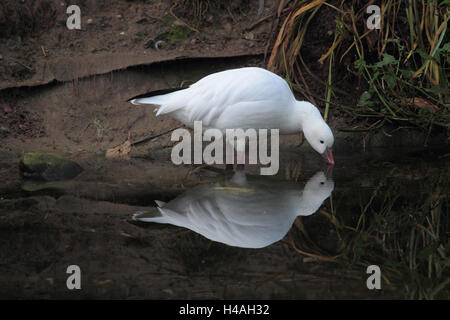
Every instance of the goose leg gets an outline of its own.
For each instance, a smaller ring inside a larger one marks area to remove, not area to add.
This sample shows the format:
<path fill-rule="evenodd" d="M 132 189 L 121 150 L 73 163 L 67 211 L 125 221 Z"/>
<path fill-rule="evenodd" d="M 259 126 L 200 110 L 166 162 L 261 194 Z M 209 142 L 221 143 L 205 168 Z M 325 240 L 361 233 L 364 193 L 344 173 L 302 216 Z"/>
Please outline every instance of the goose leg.
<path fill-rule="evenodd" d="M 302 146 L 302 143 L 303 145 L 305 138 L 304 140 L 304 136 L 303 132 L 300 132 L 299 137 L 300 142 L 299 143 L 298 147 Z"/>
<path fill-rule="evenodd" d="M 233 146 L 231 146 L 227 141 L 225 142 L 226 146 L 226 152 L 224 156 L 225 158 L 225 165 L 226 163 L 225 170 L 228 171 L 233 171 L 234 167 L 234 163 L 236 162 L 236 158 L 234 158 L 234 162 L 232 163 L 228 163 L 227 158 L 228 160 L 228 156 L 226 156 L 230 153 L 233 153 L 235 157 Z"/>
<path fill-rule="evenodd" d="M 236 144 L 235 160 L 234 162 L 236 165 L 236 171 L 241 171 L 245 169 L 246 159 L 246 140 L 238 140 Z"/>

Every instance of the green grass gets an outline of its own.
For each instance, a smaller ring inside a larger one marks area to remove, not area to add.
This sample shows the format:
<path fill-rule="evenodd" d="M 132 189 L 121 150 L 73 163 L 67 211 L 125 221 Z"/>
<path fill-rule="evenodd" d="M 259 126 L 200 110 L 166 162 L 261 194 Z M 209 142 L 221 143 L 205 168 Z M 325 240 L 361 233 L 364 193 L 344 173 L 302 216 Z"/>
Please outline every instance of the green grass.
<path fill-rule="evenodd" d="M 102 118 L 94 118 L 93 123 L 96 130 L 97 139 L 102 139 L 108 131 L 109 129 L 108 122 L 106 119 Z"/>
<path fill-rule="evenodd" d="M 187 28 L 182 26 L 174 26 L 170 32 L 166 34 L 166 40 L 173 41 L 184 40 L 184 39 L 188 38 L 192 31 Z"/>

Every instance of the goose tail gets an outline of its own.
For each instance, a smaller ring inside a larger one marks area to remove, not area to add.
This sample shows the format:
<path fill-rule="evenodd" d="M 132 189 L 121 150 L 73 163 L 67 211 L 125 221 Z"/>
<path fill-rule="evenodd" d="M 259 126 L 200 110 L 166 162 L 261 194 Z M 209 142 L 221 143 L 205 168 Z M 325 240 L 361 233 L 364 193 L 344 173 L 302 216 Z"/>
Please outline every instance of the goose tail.
<path fill-rule="evenodd" d="M 133 97 L 128 100 L 130 102 L 134 105 L 149 105 L 160 106 L 164 104 L 171 98 L 173 98 L 175 92 L 182 91 L 188 87 L 183 87 L 181 88 L 173 88 L 154 91 Z"/>
<path fill-rule="evenodd" d="M 132 220 L 137 221 L 143 222 L 164 223 L 168 223 L 167 218 L 163 215 L 163 211 L 158 207 L 157 210 L 152 210 L 151 212 L 147 211 L 139 211 L 135 212 L 132 216 Z"/>

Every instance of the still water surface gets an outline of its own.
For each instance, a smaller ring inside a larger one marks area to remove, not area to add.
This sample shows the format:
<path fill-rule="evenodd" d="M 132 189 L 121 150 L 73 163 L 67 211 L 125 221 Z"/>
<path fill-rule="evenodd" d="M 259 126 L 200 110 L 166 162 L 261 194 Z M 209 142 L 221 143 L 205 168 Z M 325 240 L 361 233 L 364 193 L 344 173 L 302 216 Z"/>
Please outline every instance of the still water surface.
<path fill-rule="evenodd" d="M 7 194 L 0 202 L 0 298 L 112 298 L 151 299 L 322 299 L 345 298 L 449 298 L 449 267 L 450 244 L 449 197 L 450 157 L 446 150 L 396 150 L 380 149 L 373 153 L 337 155 L 334 170 L 318 165 L 316 156 L 299 163 L 297 156 L 279 161 L 282 166 L 277 176 L 260 176 L 250 169 L 233 173 L 216 170 L 208 174 L 215 179 L 201 180 L 176 194 L 162 195 L 162 199 L 147 199 L 141 205 L 122 199 L 116 203 L 87 198 L 77 193 L 65 194 L 45 191 Z M 82 291 L 69 291 L 66 286 L 68 265 L 79 265 L 82 273 Z M 368 275 L 365 270 L 371 265 L 378 265 L 381 271 L 381 290 L 369 290 L 366 285 Z M 104 184 L 98 183 L 99 195 Z"/>
<path fill-rule="evenodd" d="M 168 202 L 158 202 L 158 207 L 148 211 L 138 212 L 132 217 L 138 221 L 173 225 L 191 230 L 210 240 L 234 247 L 263 249 L 280 241 L 290 244 L 291 250 L 304 257 L 303 262 L 326 262 L 332 265 L 362 271 L 370 265 L 379 265 L 382 275 L 382 285 L 396 297 L 413 298 L 449 298 L 450 275 L 449 270 L 450 239 L 449 218 L 449 154 L 439 150 L 423 150 L 396 154 L 393 150 L 383 151 L 370 155 L 358 156 L 342 159 L 335 169 L 325 168 L 314 173 L 304 167 L 293 178 L 288 169 L 277 177 L 249 176 L 243 171 L 238 171 L 219 182 L 202 184 L 190 189 Z M 362 288 L 368 275 L 359 274 L 354 278 L 360 280 Z"/>

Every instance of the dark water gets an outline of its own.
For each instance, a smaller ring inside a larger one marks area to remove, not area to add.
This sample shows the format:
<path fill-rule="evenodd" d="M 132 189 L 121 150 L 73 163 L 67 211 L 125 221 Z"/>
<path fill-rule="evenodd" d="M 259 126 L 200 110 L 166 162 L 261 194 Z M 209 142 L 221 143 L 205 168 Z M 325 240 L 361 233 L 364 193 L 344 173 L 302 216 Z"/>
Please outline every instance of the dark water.
<path fill-rule="evenodd" d="M 369 154 L 349 154 L 347 158 L 337 155 L 334 170 L 317 165 L 315 157 L 302 161 L 284 159 L 278 176 L 265 177 L 252 174 L 252 170 L 227 173 L 215 172 L 215 181 L 201 181 L 196 185 L 184 188 L 178 195 L 165 197 L 166 203 L 158 202 L 159 207 L 140 207 L 83 200 L 75 195 L 35 194 L 31 193 L 1 202 L 0 293 L 2 298 L 66 298 L 241 299 L 425 298 L 449 299 L 449 256 L 450 252 L 449 203 L 449 154 L 441 150 L 404 151 L 382 149 Z M 77 264 L 82 272 L 82 290 L 68 290 L 66 286 L 66 267 Z M 379 266 L 381 290 L 367 288 L 367 266 Z"/>
<path fill-rule="evenodd" d="M 281 240 L 290 244 L 293 251 L 307 256 L 302 262 L 320 261 L 360 271 L 375 264 L 381 272 L 380 286 L 394 297 L 436 299 L 449 297 L 449 264 L 450 240 L 448 195 L 450 186 L 449 155 L 441 150 L 423 150 L 401 154 L 391 153 L 382 150 L 368 155 L 342 158 L 334 170 L 328 167 L 313 173 L 291 176 L 296 169 L 278 175 L 278 179 L 246 175 L 242 170 L 231 174 L 224 181 L 199 185 L 190 189 L 167 203 L 158 203 L 159 207 L 152 210 L 135 213 L 134 219 L 142 222 L 169 224 L 189 229 L 210 240 L 235 247 L 263 249 Z M 370 274 L 348 276 L 363 287 Z"/>

